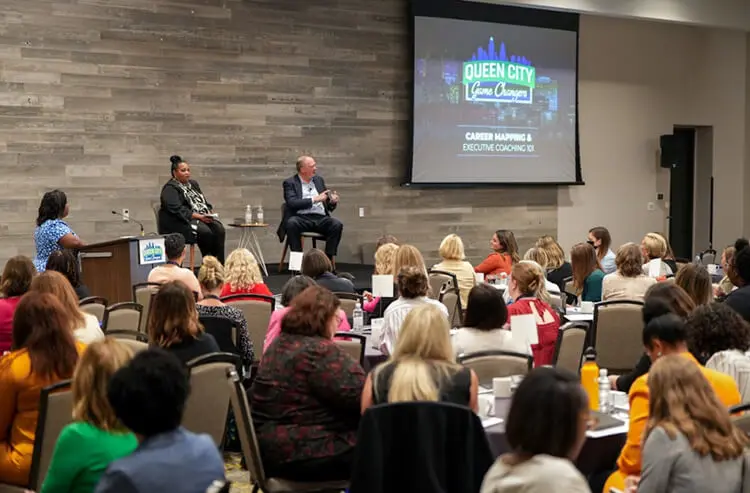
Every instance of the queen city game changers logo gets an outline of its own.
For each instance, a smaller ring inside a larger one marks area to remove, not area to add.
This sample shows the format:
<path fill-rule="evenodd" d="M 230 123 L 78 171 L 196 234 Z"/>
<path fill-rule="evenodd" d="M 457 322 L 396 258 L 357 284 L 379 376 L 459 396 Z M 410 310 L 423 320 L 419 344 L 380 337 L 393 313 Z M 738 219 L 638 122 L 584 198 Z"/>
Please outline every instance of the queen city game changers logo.
<path fill-rule="evenodd" d="M 487 51 L 480 47 L 472 60 L 463 63 L 462 70 L 466 101 L 475 102 L 508 103 L 531 104 L 533 100 L 533 91 L 536 86 L 536 69 L 525 58 L 514 56 L 508 61 L 504 44 L 501 45 L 500 53 L 495 53 L 494 44 L 494 39 L 491 37 Z"/>

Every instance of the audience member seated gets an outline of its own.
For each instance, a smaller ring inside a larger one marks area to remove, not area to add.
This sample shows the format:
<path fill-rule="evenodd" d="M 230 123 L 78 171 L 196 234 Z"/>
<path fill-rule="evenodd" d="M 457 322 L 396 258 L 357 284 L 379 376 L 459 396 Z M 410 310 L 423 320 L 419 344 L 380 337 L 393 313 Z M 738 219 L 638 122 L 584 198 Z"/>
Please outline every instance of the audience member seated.
<path fill-rule="evenodd" d="M 199 322 L 198 315 L 193 295 L 184 283 L 177 281 L 171 281 L 162 285 L 153 297 L 151 302 L 149 319 L 147 324 L 149 340 L 151 345 L 160 347 L 176 355 L 179 360 L 186 364 L 197 357 L 220 351 L 217 342 L 210 334 L 205 333 Z"/>
<path fill-rule="evenodd" d="M 682 288 L 672 283 L 656 283 L 646 293 L 644 299 L 644 305 L 642 309 L 642 318 L 644 326 L 656 317 L 671 313 L 685 320 L 695 308 L 694 302 Z M 635 380 L 649 371 L 651 364 L 648 354 L 644 352 L 632 371 L 623 375 L 610 375 L 613 389 L 628 393 Z"/>
<path fill-rule="evenodd" d="M 31 283 L 36 271 L 31 260 L 27 257 L 19 255 L 11 258 L 6 263 L 0 281 L 0 323 L 0 356 L 11 349 L 13 318 L 15 310 L 22 296 L 29 290 Z"/>
<path fill-rule="evenodd" d="M 736 383 L 730 376 L 701 366 L 695 358 L 688 352 L 686 326 L 681 318 L 672 314 L 666 314 L 651 320 L 643 329 L 643 341 L 645 349 L 653 364 L 660 357 L 671 355 L 679 355 L 698 367 L 713 388 L 723 406 L 728 407 L 739 404 L 742 400 Z M 630 389 L 629 396 L 630 407 L 629 428 L 626 442 L 617 461 L 617 469 L 608 479 L 603 490 L 604 493 L 609 493 L 610 488 L 625 489 L 625 478 L 630 475 L 637 476 L 641 474 L 642 458 L 641 444 L 645 428 L 649 420 L 649 400 L 648 373 L 638 378 Z"/>
<path fill-rule="evenodd" d="M 721 261 L 721 266 L 724 276 L 714 289 L 714 296 L 718 298 L 725 297 L 732 291 L 737 288 L 732 282 L 729 276 L 729 271 L 733 262 L 733 259 L 736 252 L 734 245 L 726 247 L 722 252 Z"/>
<path fill-rule="evenodd" d="M 264 468 L 267 476 L 300 481 L 347 480 L 350 476 L 360 411 L 360 401 L 365 378 L 364 370 L 331 339 L 337 329 L 340 300 L 328 290 L 319 286 L 311 286 L 295 297 L 282 321 L 282 332 L 266 351 L 249 396 Z"/>
<path fill-rule="evenodd" d="M 613 273 L 616 269 L 616 255 L 611 249 L 611 235 L 607 228 L 601 227 L 595 227 L 589 230 L 587 243 L 592 246 L 595 250 L 598 263 L 605 274 Z"/>
<path fill-rule="evenodd" d="M 246 319 L 242 311 L 228 304 L 223 303 L 220 299 L 219 294 L 225 282 L 225 273 L 224 268 L 217 258 L 212 256 L 205 256 L 202 260 L 202 264 L 199 270 L 198 280 L 203 294 L 203 299 L 196 304 L 198 317 L 210 317 L 229 320 L 235 328 L 237 336 L 237 349 L 241 357 L 243 366 L 248 367 L 253 363 L 255 354 L 253 343 L 250 337 Z"/>
<path fill-rule="evenodd" d="M 348 293 L 356 293 L 353 283 L 350 280 L 336 276 L 333 272 L 333 267 L 329 258 L 323 251 L 313 248 L 304 253 L 301 264 L 301 274 L 310 277 L 319 285 L 333 292 Z"/>
<path fill-rule="evenodd" d="M 564 252 L 553 236 L 546 235 L 539 238 L 536 243 L 536 247 L 545 252 L 548 261 L 546 267 L 547 271 L 546 276 L 547 280 L 557 285 L 562 293 L 565 289 L 566 279 L 572 277 L 572 267 L 570 263 L 566 261 Z"/>
<path fill-rule="evenodd" d="M 736 312 L 724 304 L 720 303 L 698 306 L 686 320 L 690 352 L 706 367 L 732 376 L 738 385 L 739 390 L 744 402 L 750 402 L 750 358 L 747 353 L 750 348 L 750 325 Z"/>
<path fill-rule="evenodd" d="M 526 376 L 515 391 L 507 418 L 505 433 L 511 452 L 500 456 L 486 474 L 480 493 L 590 493 L 586 480 L 572 462 L 577 459 L 585 441 L 589 418 L 588 399 L 580 384 L 578 376 L 557 368 L 536 368 Z"/>
<path fill-rule="evenodd" d="M 78 249 L 85 246 L 84 242 L 76 235 L 63 219 L 69 214 L 69 207 L 65 193 L 60 190 L 52 190 L 44 194 L 39 207 L 34 234 L 36 253 L 33 263 L 37 271 L 41 273 L 45 270 L 49 255 L 56 250 L 67 249 Z"/>
<path fill-rule="evenodd" d="M 405 320 L 393 353 L 388 361 L 378 366 L 368 375 L 362 395 L 362 414 L 372 405 L 397 402 L 428 401 L 448 402 L 469 407 L 477 413 L 478 407 L 478 379 L 474 371 L 456 363 L 451 345 L 450 326 L 446 317 L 439 309 L 431 305 L 423 305 L 412 310 Z"/>
<path fill-rule="evenodd" d="M 729 274 L 733 284 L 738 287 L 729 294 L 725 299 L 725 303 L 739 313 L 746 321 L 750 322 L 750 248 L 746 239 L 739 239 L 736 244 L 737 249 L 730 269 Z"/>
<path fill-rule="evenodd" d="M 149 273 L 147 281 L 149 282 L 162 284 L 171 281 L 178 281 L 182 282 L 201 299 L 202 294 L 199 283 L 193 271 L 187 268 L 182 268 L 186 253 L 185 238 L 179 233 L 171 233 L 165 237 L 165 252 L 168 260 L 165 264 L 154 267 Z"/>
<path fill-rule="evenodd" d="M 386 244 L 393 244 L 397 246 L 401 246 L 401 242 L 393 235 L 386 234 L 380 237 L 379 237 L 376 243 L 376 248 L 375 246 L 376 251 L 382 246 Z"/>
<path fill-rule="evenodd" d="M 637 493 L 691 492 L 733 493 L 747 490 L 743 483 L 747 483 L 745 470 L 750 466 L 746 449 L 748 439 L 744 432 L 734 425 L 726 408 L 700 370 L 698 366 L 683 358 L 674 355 L 661 358 L 654 364 L 648 379 L 649 399 L 649 420 L 643 438 L 644 447 L 642 472 L 637 484 Z M 636 487 L 629 490 L 635 493 Z"/>
<path fill-rule="evenodd" d="M 605 276 L 602 283 L 602 300 L 606 301 L 617 300 L 630 300 L 643 301 L 645 294 L 650 287 L 655 284 L 656 280 L 643 274 L 642 269 L 643 260 L 640 247 L 634 243 L 626 243 L 618 248 L 615 260 L 617 270 Z"/>
<path fill-rule="evenodd" d="M 571 262 L 573 273 L 573 281 L 576 294 L 581 301 L 599 302 L 602 298 L 602 288 L 604 273 L 601 269 L 594 249 L 590 244 L 580 243 L 573 246 L 571 253 Z"/>
<path fill-rule="evenodd" d="M 440 263 L 434 265 L 432 269 L 451 273 L 455 275 L 457 279 L 462 307 L 466 307 L 468 300 L 469 293 L 476 283 L 475 273 L 473 268 L 469 262 L 465 261 L 465 253 L 463 241 L 458 235 L 450 234 L 443 239 L 439 248 L 439 254 L 442 260 Z"/>
<path fill-rule="evenodd" d="M 448 318 L 448 309 L 438 301 L 428 298 L 429 286 L 427 277 L 423 270 L 418 267 L 405 267 L 398 273 L 397 280 L 399 298 L 395 301 L 385 310 L 383 324 L 379 344 L 380 350 L 387 355 L 392 354 L 404 320 L 411 310 L 418 306 L 425 305 L 434 305 Z"/>
<path fill-rule="evenodd" d="M 561 289 L 557 284 L 546 279 L 546 275 L 548 271 L 547 267 L 549 260 L 546 253 L 543 249 L 536 247 L 531 247 L 524 255 L 524 260 L 536 262 L 541 267 L 545 274 L 545 289 L 550 293 L 561 294 Z"/>
<path fill-rule="evenodd" d="M 175 356 L 158 348 L 152 348 L 136 354 L 132 360 L 113 375 L 108 386 L 108 399 L 118 420 L 137 436 L 139 443 L 138 448 L 130 455 L 115 461 L 109 466 L 98 484 L 95 493 L 152 493 L 156 492 L 183 493 L 205 492 L 215 480 L 225 481 L 224 464 L 220 453 L 210 436 L 205 434 L 197 435 L 180 427 L 190 388 L 188 371 Z"/>
<path fill-rule="evenodd" d="M 641 243 L 642 254 L 645 262 L 642 268 L 645 275 L 650 275 L 650 270 L 649 263 L 654 260 L 660 259 L 660 269 L 657 277 L 664 277 L 675 273 L 663 259 L 667 255 L 668 249 L 668 244 L 663 236 L 657 233 L 652 232 L 645 235 Z"/>
<path fill-rule="evenodd" d="M 666 246 L 666 252 L 662 260 L 663 262 L 667 264 L 673 273 L 677 273 L 677 265 L 675 257 L 671 245 L 665 235 L 657 232 L 656 234 L 662 238 Z"/>
<path fill-rule="evenodd" d="M 386 243 L 377 248 L 374 255 L 375 264 L 374 275 L 391 275 L 393 271 L 393 267 L 396 254 L 400 247 L 394 243 Z M 363 294 L 366 300 L 362 307 L 365 312 L 372 313 L 374 317 L 382 316 L 382 312 L 397 298 L 397 288 L 394 287 L 394 296 L 390 297 L 375 297 L 366 290 Z"/>
<path fill-rule="evenodd" d="M 493 251 L 484 261 L 475 267 L 475 272 L 484 274 L 486 276 L 497 276 L 501 274 L 510 274 L 512 265 L 520 261 L 520 257 L 518 253 L 518 249 L 514 234 L 510 231 L 506 230 L 498 230 L 493 235 L 490 242 L 490 246 Z"/>
<path fill-rule="evenodd" d="M 66 278 L 58 272 L 52 271 L 45 271 L 34 278 L 31 284 L 30 291 L 35 292 L 52 294 L 59 300 L 67 314 L 71 324 L 70 329 L 78 341 L 87 344 L 104 338 L 104 334 L 100 326 L 99 320 L 92 314 L 84 312 L 79 308 L 79 301 L 72 287 Z"/>
<path fill-rule="evenodd" d="M 508 313 L 505 301 L 499 290 L 492 286 L 485 284 L 481 284 L 472 288 L 464 315 L 463 327 L 459 329 L 453 334 L 452 340 L 455 356 L 491 350 L 503 350 L 527 354 L 531 354 L 530 347 L 520 344 L 512 338 L 511 332 L 504 328 L 508 319 Z"/>
<path fill-rule="evenodd" d="M 17 307 L 13 322 L 13 337 L 12 352 L 0 358 L 0 482 L 23 486 L 28 484 L 38 416 L 40 393 L 42 388 L 72 377 L 79 355 L 86 348 L 83 344 L 76 342 L 70 329 L 72 322 L 70 315 L 52 294 L 31 292 L 23 296 Z"/>
<path fill-rule="evenodd" d="M 59 272 L 67 278 L 79 299 L 79 300 L 92 296 L 88 287 L 81 282 L 77 257 L 71 251 L 67 250 L 57 250 L 50 254 L 47 261 L 46 270 L 50 270 Z"/>
<path fill-rule="evenodd" d="M 302 275 L 297 275 L 288 280 L 282 289 L 281 305 L 285 308 L 274 311 L 271 315 L 267 332 L 265 337 L 263 350 L 264 354 L 271 344 L 280 335 L 282 328 L 282 321 L 285 315 L 290 309 L 291 304 L 295 297 L 309 287 L 317 284 L 309 277 Z M 344 311 L 340 309 L 337 312 L 338 324 L 336 332 L 349 332 L 351 328 Z"/>
<path fill-rule="evenodd" d="M 107 398 L 107 386 L 114 373 L 132 358 L 133 352 L 131 348 L 111 337 L 89 345 L 82 355 L 73 375 L 72 391 L 73 395 L 73 423 L 64 427 L 55 445 L 53 456 L 40 493 L 92 493 L 108 465 L 113 461 L 129 455 L 135 450 L 138 444 L 136 437 L 119 422 Z"/>
<path fill-rule="evenodd" d="M 220 295 L 222 297 L 239 294 L 255 294 L 269 296 L 274 296 L 264 282 L 258 262 L 252 253 L 244 247 L 231 252 L 226 261 L 224 269 L 225 275 L 225 282 Z"/>
<path fill-rule="evenodd" d="M 706 305 L 713 301 L 713 288 L 711 278 L 706 267 L 700 264 L 695 264 L 691 263 L 686 265 L 676 274 L 674 283 L 683 288 L 693 300 L 696 306 Z"/>
<path fill-rule="evenodd" d="M 512 316 L 517 315 L 533 315 L 536 321 L 538 336 L 538 343 L 531 346 L 535 366 L 549 365 L 553 362 L 554 351 L 560 325 L 560 318 L 556 311 L 549 305 L 549 296 L 546 291 L 545 284 L 544 272 L 539 265 L 531 261 L 522 261 L 514 265 L 508 285 L 508 290 L 514 302 L 508 306 L 509 323 L 512 328 Z"/>

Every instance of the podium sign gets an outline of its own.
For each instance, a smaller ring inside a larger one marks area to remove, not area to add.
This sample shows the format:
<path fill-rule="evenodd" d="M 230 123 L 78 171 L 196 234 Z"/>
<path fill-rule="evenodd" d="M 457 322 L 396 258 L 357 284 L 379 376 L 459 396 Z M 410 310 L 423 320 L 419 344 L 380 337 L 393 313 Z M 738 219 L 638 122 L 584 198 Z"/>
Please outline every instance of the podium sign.
<path fill-rule="evenodd" d="M 152 238 L 140 239 L 138 242 L 139 264 L 144 265 L 166 263 L 165 244 L 165 240 L 162 236 L 158 238 Z"/>

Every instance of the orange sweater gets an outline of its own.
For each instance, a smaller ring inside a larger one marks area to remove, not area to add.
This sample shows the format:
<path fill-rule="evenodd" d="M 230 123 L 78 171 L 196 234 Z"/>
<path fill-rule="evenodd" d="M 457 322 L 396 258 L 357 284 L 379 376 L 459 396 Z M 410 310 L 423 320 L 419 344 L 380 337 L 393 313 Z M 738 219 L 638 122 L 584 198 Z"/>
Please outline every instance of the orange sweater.
<path fill-rule="evenodd" d="M 618 468 L 608 479 L 602 493 L 609 493 L 611 487 L 625 491 L 625 478 L 630 475 L 639 476 L 641 472 L 642 458 L 641 448 L 643 435 L 649 416 L 648 412 L 649 394 L 647 382 L 648 373 L 638 378 L 633 384 L 629 392 L 630 410 L 630 416 L 629 429 L 626 442 L 617 461 Z M 726 406 L 730 407 L 741 403 L 741 397 L 736 383 L 731 376 L 700 366 L 698 362 L 689 352 L 680 354 L 699 365 L 702 372 L 713 388 L 720 401 Z"/>
<path fill-rule="evenodd" d="M 62 380 L 57 378 L 45 379 L 30 373 L 30 359 L 26 350 L 22 349 L 11 353 L 0 359 L 0 483 L 10 483 L 24 486 L 28 483 L 38 416 L 38 408 L 41 389 Z M 78 341 L 76 345 L 80 355 L 86 346 Z"/>
<path fill-rule="evenodd" d="M 512 266 L 512 260 L 511 256 L 505 253 L 501 253 L 493 252 L 484 261 L 474 268 L 475 272 L 487 275 L 496 275 L 501 273 L 510 274 Z"/>

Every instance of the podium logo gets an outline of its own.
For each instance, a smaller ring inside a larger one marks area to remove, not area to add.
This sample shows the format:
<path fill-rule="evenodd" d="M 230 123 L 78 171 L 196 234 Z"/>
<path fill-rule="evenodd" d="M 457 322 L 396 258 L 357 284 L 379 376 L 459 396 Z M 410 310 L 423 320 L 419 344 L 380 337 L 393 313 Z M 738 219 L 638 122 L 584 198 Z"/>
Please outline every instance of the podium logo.
<path fill-rule="evenodd" d="M 153 242 L 149 242 L 142 248 L 142 256 L 144 262 L 159 262 L 164 261 L 165 255 L 164 248 L 160 245 Z"/>

